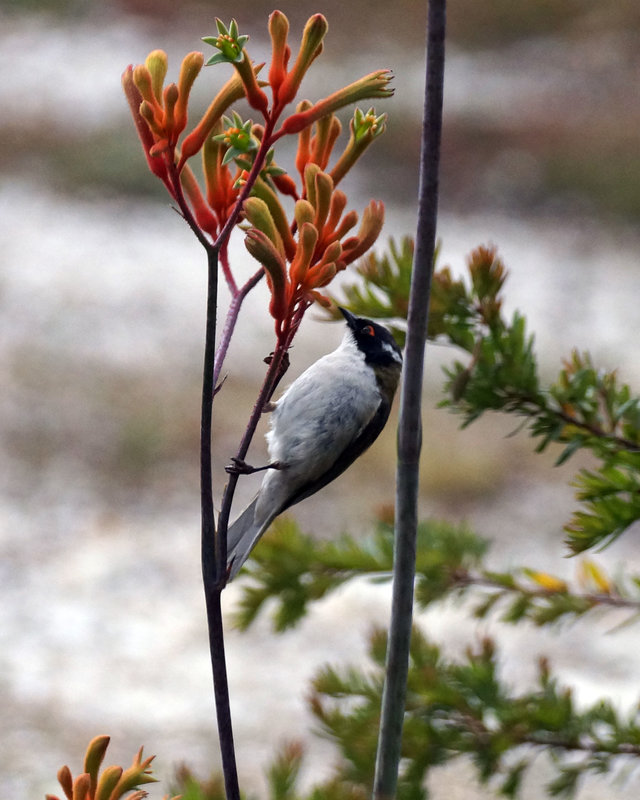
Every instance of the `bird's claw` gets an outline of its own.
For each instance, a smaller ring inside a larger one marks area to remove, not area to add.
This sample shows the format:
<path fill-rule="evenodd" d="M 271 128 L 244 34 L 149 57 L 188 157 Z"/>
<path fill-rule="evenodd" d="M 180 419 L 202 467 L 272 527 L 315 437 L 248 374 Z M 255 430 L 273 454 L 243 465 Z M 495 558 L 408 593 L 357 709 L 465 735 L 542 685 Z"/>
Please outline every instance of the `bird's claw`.
<path fill-rule="evenodd" d="M 225 466 L 225 470 L 228 474 L 243 475 L 248 475 L 260 470 L 260 468 L 256 468 L 248 464 L 244 460 L 233 457 L 231 459 L 231 464 Z"/>
<path fill-rule="evenodd" d="M 241 459 L 232 456 L 230 465 L 225 466 L 225 471 L 230 474 L 241 475 L 248 475 L 270 469 L 280 470 L 285 468 L 286 464 L 276 461 L 261 467 L 253 467 Z"/>

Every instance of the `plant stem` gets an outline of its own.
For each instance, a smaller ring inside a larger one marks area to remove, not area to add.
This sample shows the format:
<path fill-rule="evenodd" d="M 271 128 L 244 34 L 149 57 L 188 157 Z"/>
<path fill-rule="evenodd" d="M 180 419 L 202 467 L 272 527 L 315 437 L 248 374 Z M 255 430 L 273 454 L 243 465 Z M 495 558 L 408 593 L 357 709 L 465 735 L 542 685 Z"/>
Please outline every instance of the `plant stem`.
<path fill-rule="evenodd" d="M 237 320 L 241 305 L 250 290 L 261 280 L 264 275 L 264 269 L 260 268 L 244 285 L 233 294 L 226 317 L 219 345 L 216 352 L 213 379 L 214 388 L 217 386 L 220 374 L 228 348 Z"/>
<path fill-rule="evenodd" d="M 556 591 L 543 588 L 535 589 L 524 586 L 516 582 L 508 586 L 493 578 L 488 574 L 475 574 L 467 572 L 460 572 L 452 578 L 451 588 L 470 587 L 474 586 L 495 589 L 500 592 L 515 594 L 534 599 L 550 600 L 555 596 L 565 597 L 589 604 L 591 608 L 602 606 L 640 611 L 640 600 L 635 599 L 617 594 L 606 594 L 602 592 L 572 592 L 568 588 Z"/>
<path fill-rule="evenodd" d="M 264 409 L 271 398 L 285 370 L 285 357 L 308 304 L 302 303 L 287 326 L 279 335 L 277 345 L 272 357 L 261 389 L 239 446 L 236 456 L 237 460 L 244 460 Z M 218 522 L 218 540 L 224 543 L 224 553 L 219 547 L 218 558 L 226 566 L 226 539 L 232 503 L 239 476 L 237 473 L 231 473 L 228 483 L 224 490 Z M 224 575 L 220 575 L 220 579 L 224 580 Z"/>
<path fill-rule="evenodd" d="M 212 409 L 214 390 L 214 364 L 218 271 L 218 249 L 210 245 L 206 248 L 208 264 L 208 283 L 202 392 L 200 458 L 201 482 L 201 560 L 207 616 L 209 641 L 218 731 L 227 800 L 239 800 L 240 796 L 231 719 L 221 607 L 221 584 L 219 578 L 220 568 L 216 558 L 217 542 L 212 489 L 212 464 L 211 451 Z"/>
<path fill-rule="evenodd" d="M 383 695 L 373 794 L 374 800 L 389 800 L 395 796 L 401 749 L 412 622 L 415 565 L 419 463 L 421 444 L 421 408 L 423 368 L 432 270 L 435 250 L 443 93 L 446 0 L 429 0 L 428 6 L 426 83 L 421 154 L 418 223 L 410 294 L 398 438 L 398 455 L 392 608 L 386 659 L 386 676 Z"/>
<path fill-rule="evenodd" d="M 218 267 L 220 255 L 227 273 L 226 248 L 229 237 L 241 213 L 242 205 L 258 176 L 269 148 L 270 127 L 268 122 L 264 138 L 251 171 L 231 215 L 214 243 L 210 243 L 198 227 L 183 194 L 177 170 L 173 169 L 175 195 L 187 221 L 207 253 L 208 277 L 205 344 L 202 392 L 200 458 L 201 500 L 201 558 L 218 732 L 227 800 L 240 800 L 240 796 L 230 706 L 221 603 L 221 595 L 226 583 L 227 531 L 230 507 L 237 476 L 232 476 L 225 490 L 217 531 L 214 516 L 211 444 L 212 428 L 212 407 L 216 384 L 228 342 L 224 343 L 216 365 L 215 343 L 217 319 Z M 257 282 L 264 271 L 260 270 L 234 295 L 235 307 L 228 334 L 230 338 L 241 303 L 248 292 Z M 278 363 L 269 371 L 268 375 L 277 375 Z M 257 425 L 258 414 L 251 436 Z M 271 393 L 276 382 L 272 381 Z"/>
<path fill-rule="evenodd" d="M 217 317 L 218 265 L 221 252 L 226 273 L 226 248 L 229 237 L 242 209 L 242 205 L 258 175 L 268 148 L 268 141 L 263 141 L 248 179 L 239 196 L 234 211 L 212 245 L 199 228 L 184 197 L 177 169 L 173 168 L 175 195 L 187 221 L 207 253 L 208 281 L 201 414 L 200 467 L 201 495 L 201 561 L 207 616 L 210 655 L 211 659 L 218 732 L 227 800 L 240 800 L 240 796 L 230 706 L 221 603 L 221 594 L 226 582 L 226 543 L 229 508 L 216 532 L 213 499 L 213 481 L 211 447 L 212 425 L 212 407 L 216 384 L 226 349 L 225 345 L 216 366 L 215 347 Z M 260 277 L 257 273 L 234 297 L 237 302 L 235 312 L 236 317 L 243 299 Z"/>
<path fill-rule="evenodd" d="M 273 134 L 274 121 L 270 119 L 266 123 L 264 133 L 252 167 L 242 188 L 235 202 L 234 207 L 229 217 L 225 223 L 216 240 L 216 245 L 227 242 L 232 231 L 238 221 L 243 208 L 244 201 L 248 198 L 253 187 L 264 165 L 264 162 L 269 150 L 275 141 Z"/>

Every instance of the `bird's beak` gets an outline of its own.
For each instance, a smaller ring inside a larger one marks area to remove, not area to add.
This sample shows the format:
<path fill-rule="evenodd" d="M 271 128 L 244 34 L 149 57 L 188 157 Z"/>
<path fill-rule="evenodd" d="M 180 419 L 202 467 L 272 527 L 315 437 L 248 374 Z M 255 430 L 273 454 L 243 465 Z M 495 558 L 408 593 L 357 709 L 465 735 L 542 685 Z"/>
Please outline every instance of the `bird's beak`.
<path fill-rule="evenodd" d="M 357 317 L 354 316 L 351 312 L 346 309 L 342 307 L 338 306 L 338 308 L 345 318 L 347 324 L 352 330 L 355 329 Z"/>

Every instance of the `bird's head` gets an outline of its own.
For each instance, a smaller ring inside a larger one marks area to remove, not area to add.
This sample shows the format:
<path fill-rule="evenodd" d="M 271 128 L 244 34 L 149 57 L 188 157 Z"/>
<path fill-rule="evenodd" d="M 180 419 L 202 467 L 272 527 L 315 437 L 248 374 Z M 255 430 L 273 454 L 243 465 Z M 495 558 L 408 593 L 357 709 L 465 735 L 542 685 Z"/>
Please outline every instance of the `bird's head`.
<path fill-rule="evenodd" d="M 400 349 L 391 333 L 383 326 L 368 319 L 356 316 L 344 308 L 338 307 L 345 318 L 348 329 L 358 349 L 363 353 L 366 363 L 375 369 L 382 368 L 393 368 L 399 372 L 402 364 L 402 355 Z"/>

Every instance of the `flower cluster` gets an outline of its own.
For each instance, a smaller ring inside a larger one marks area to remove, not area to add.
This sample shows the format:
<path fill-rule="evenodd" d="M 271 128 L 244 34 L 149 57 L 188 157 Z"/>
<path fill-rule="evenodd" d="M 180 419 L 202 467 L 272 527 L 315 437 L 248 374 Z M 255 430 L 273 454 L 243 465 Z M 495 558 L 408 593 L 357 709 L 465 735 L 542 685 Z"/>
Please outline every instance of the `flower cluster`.
<path fill-rule="evenodd" d="M 108 767 L 99 773 L 110 741 L 110 736 L 96 736 L 88 746 L 84 761 L 84 771 L 74 779 L 68 766 L 63 766 L 58 772 L 58 779 L 67 800 L 119 800 L 124 797 L 128 800 L 143 800 L 148 793 L 138 787 L 155 781 L 150 765 L 155 756 L 142 759 L 142 747 L 138 752 L 129 768 L 125 769 L 115 765 Z M 46 794 L 46 800 L 60 800 L 55 796 Z"/>
<path fill-rule="evenodd" d="M 252 62 L 246 48 L 249 37 L 240 33 L 235 19 L 228 26 L 217 19 L 217 35 L 202 38 L 217 51 L 206 63 L 203 53 L 193 51 L 184 58 L 177 83 L 164 84 L 168 69 L 167 56 L 162 50 L 154 50 L 143 63 L 124 72 L 123 85 L 151 172 L 161 179 L 203 244 L 223 250 L 223 269 L 233 296 L 239 291 L 226 261 L 225 246 L 234 224 L 244 221 L 250 224 L 246 237 L 247 248 L 263 267 L 271 290 L 271 311 L 279 331 L 286 320 L 315 300 L 328 302 L 317 290 L 327 285 L 338 272 L 369 249 L 380 232 L 383 218 L 383 205 L 372 201 L 364 212 L 358 233 L 347 237 L 359 220 L 355 211 L 346 212 L 347 198 L 336 186 L 368 147 L 385 129 L 386 115 L 356 109 L 350 124 L 350 139 L 332 167 L 328 165 L 342 126 L 333 112 L 366 98 L 385 98 L 391 95 L 389 70 L 378 70 L 314 103 L 303 99 L 287 117 L 284 109 L 296 99 L 302 80 L 315 59 L 321 54 L 328 25 L 323 15 L 317 13 L 307 21 L 295 59 L 289 44 L 289 22 L 283 13 L 275 10 L 268 19 L 272 50 L 266 81 L 259 79 L 264 65 Z M 192 86 L 204 65 L 230 64 L 235 71 L 194 127 L 187 133 L 188 103 Z M 285 135 L 299 136 L 295 166 L 299 183 L 275 162 L 274 144 Z M 243 120 L 237 112 L 227 110 L 244 96 L 261 121 Z M 201 152 L 204 189 L 187 160 Z M 278 195 L 293 197 L 295 207 L 292 220 L 288 220 Z"/>
<path fill-rule="evenodd" d="M 337 273 L 364 253 L 374 243 L 380 232 L 384 216 L 384 209 L 381 203 L 371 202 L 364 212 L 358 233 L 345 238 L 358 223 L 358 214 L 354 211 L 345 212 L 348 197 L 341 191 L 335 189 L 333 179 L 316 164 L 309 162 L 304 169 L 305 197 L 295 203 L 294 215 L 296 235 L 293 234 L 275 194 L 265 184 L 256 188 L 258 196 L 249 198 L 244 205 L 244 213 L 252 227 L 247 231 L 245 242 L 248 250 L 265 268 L 272 297 L 270 311 L 275 320 L 277 331 L 285 320 L 291 319 L 299 308 L 316 300 L 328 306 L 329 300 L 317 290 L 327 285 Z"/>

